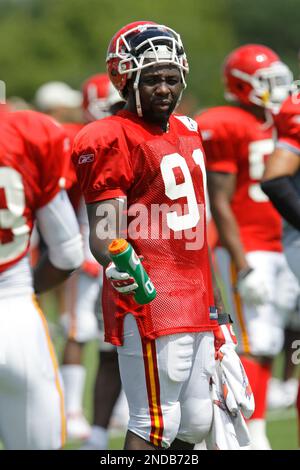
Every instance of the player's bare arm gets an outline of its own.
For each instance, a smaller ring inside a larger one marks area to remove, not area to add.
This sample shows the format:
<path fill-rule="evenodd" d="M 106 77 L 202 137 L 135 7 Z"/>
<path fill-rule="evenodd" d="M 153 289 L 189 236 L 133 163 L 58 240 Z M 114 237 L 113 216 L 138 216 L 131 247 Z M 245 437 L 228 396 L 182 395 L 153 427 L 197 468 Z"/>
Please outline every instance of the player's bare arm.
<path fill-rule="evenodd" d="M 236 185 L 236 175 L 229 173 L 212 172 L 208 171 L 208 187 L 211 205 L 211 209 L 219 234 L 222 243 L 227 249 L 231 255 L 238 271 L 245 269 L 249 267 L 245 256 L 245 254 L 240 238 L 238 225 L 230 204 Z"/>
<path fill-rule="evenodd" d="M 33 276 L 34 288 L 36 294 L 42 293 L 55 287 L 66 280 L 71 274 L 75 270 L 61 270 L 52 265 L 49 259 L 47 253 L 39 262 L 37 267 L 34 270 Z"/>
<path fill-rule="evenodd" d="M 113 239 L 120 238 L 122 231 L 122 220 L 124 209 L 125 199 L 119 198 L 107 200 L 97 203 L 87 205 L 88 214 L 90 226 L 90 245 L 92 253 L 96 259 L 105 269 L 106 276 L 110 281 L 115 290 L 123 294 L 128 294 L 133 292 L 138 286 L 133 278 L 126 272 L 120 272 L 110 258 L 108 248 Z"/>
<path fill-rule="evenodd" d="M 213 288 L 214 299 L 215 305 L 218 311 L 218 313 L 222 313 L 225 312 L 224 302 L 223 301 L 222 297 L 221 292 L 218 285 L 217 280 L 214 269 L 211 255 L 211 251 L 209 249 L 209 259 L 212 276 Z"/>
<path fill-rule="evenodd" d="M 268 159 L 265 165 L 265 169 L 262 180 L 263 182 L 272 179 L 287 176 L 292 176 L 299 170 L 300 166 L 300 160 L 299 155 L 289 150 L 280 147 L 275 149 Z"/>
<path fill-rule="evenodd" d="M 90 246 L 92 253 L 96 259 L 103 267 L 107 267 L 111 261 L 108 250 L 108 246 L 115 238 L 119 238 L 121 234 L 121 217 L 124 205 L 124 200 L 120 199 L 112 199 L 90 204 L 87 204 L 87 208 L 90 230 Z"/>
<path fill-rule="evenodd" d="M 235 190 L 236 184 L 236 176 L 230 173 L 212 172 L 208 172 L 208 188 L 210 193 L 211 207 L 212 213 L 217 226 L 222 244 L 229 252 L 232 258 L 238 273 L 237 286 L 238 290 L 244 301 L 253 304 L 260 304 L 268 296 L 262 279 L 257 277 L 257 273 L 253 269 L 248 263 L 246 257 L 244 248 L 240 237 L 238 223 L 230 205 L 232 196 Z"/>
<path fill-rule="evenodd" d="M 292 177 L 299 171 L 300 165 L 300 157 L 295 153 L 287 149 L 281 147 L 275 149 L 274 153 L 270 156 L 266 166 L 261 185 L 264 192 L 268 195 L 274 206 L 282 216 L 286 220 L 294 227 L 298 230 L 300 230 L 300 197 L 293 183 Z"/>

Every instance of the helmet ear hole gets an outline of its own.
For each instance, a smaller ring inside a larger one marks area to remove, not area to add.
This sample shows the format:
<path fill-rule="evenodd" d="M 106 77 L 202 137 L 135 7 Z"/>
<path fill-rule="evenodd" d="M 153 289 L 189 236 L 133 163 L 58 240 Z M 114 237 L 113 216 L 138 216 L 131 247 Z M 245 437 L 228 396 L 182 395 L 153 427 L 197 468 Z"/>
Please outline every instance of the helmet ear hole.
<path fill-rule="evenodd" d="M 128 80 L 122 91 L 122 97 L 123 95 L 124 99 L 127 99 L 128 98 L 129 90 L 129 85 L 131 81 L 132 80 Z"/>

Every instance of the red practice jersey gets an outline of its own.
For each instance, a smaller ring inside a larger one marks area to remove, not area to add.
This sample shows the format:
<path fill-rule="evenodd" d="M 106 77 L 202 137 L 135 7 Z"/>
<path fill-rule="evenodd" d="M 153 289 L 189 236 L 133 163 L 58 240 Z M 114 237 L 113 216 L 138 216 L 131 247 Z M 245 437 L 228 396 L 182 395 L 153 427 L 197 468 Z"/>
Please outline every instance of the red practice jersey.
<path fill-rule="evenodd" d="M 1 215 L 0 222 L 0 272 L 2 272 L 22 258 L 27 252 L 36 210 L 50 202 L 65 184 L 64 163 L 66 156 L 70 151 L 70 144 L 61 126 L 45 115 L 32 111 L 18 111 L 18 112 L 3 114 L 0 119 L 0 211 Z"/>
<path fill-rule="evenodd" d="M 281 218 L 261 189 L 259 184 L 263 174 L 265 160 L 272 153 L 274 148 L 272 127 L 266 128 L 265 123 L 252 114 L 240 108 L 225 106 L 208 109 L 196 118 L 202 134 L 204 148 L 207 160 L 207 171 L 231 173 L 236 175 L 236 188 L 231 202 L 231 206 L 239 226 L 241 239 L 246 252 L 259 250 L 270 251 L 282 251 L 281 240 Z"/>
<path fill-rule="evenodd" d="M 137 305 L 131 296 L 119 295 L 106 281 L 103 291 L 103 305 L 106 340 L 118 345 L 122 344 L 123 317 L 130 311 L 136 316 L 141 336 L 151 339 L 168 334 L 212 330 L 214 325 L 209 316 L 209 308 L 213 302 L 206 234 L 205 203 L 205 171 L 201 139 L 196 122 L 184 116 L 171 116 L 169 132 L 165 133 L 156 125 L 147 124 L 134 114 L 127 111 L 121 111 L 115 116 L 109 117 L 88 125 L 76 137 L 72 156 L 86 203 L 91 203 L 127 196 L 128 215 L 127 236 L 138 255 L 144 255 L 143 263 L 157 291 L 157 296 L 148 306 Z"/>
<path fill-rule="evenodd" d="M 279 114 L 275 115 L 274 119 L 277 130 L 278 135 L 277 146 L 286 148 L 291 151 L 295 153 L 300 155 L 300 94 L 290 96 L 283 104 L 280 110 Z"/>

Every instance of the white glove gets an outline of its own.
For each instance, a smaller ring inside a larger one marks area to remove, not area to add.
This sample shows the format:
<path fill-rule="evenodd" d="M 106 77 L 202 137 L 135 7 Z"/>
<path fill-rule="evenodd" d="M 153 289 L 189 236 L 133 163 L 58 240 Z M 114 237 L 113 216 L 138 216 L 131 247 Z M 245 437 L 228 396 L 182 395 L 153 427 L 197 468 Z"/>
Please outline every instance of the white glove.
<path fill-rule="evenodd" d="M 110 281 L 115 290 L 120 293 L 125 294 L 131 293 L 138 288 L 138 284 L 136 283 L 135 279 L 126 272 L 122 272 L 118 271 L 114 263 L 110 262 L 105 271 L 106 276 Z"/>
<path fill-rule="evenodd" d="M 243 415 L 250 417 L 254 410 L 254 398 L 245 372 L 238 356 L 235 351 L 237 345 L 237 341 L 229 317 L 228 322 L 219 324 L 218 328 L 214 332 L 215 337 L 216 363 L 215 371 L 211 379 L 211 390 L 213 405 L 213 421 L 209 434 L 205 440 L 208 450 L 225 450 L 248 449 L 250 444 L 250 439 L 248 430 Z M 228 314 L 219 314 L 219 322 L 226 321 L 223 317 Z"/>
<path fill-rule="evenodd" d="M 224 344 L 219 351 L 219 360 L 217 363 L 217 371 L 220 367 L 220 373 L 225 401 L 229 412 L 235 417 L 240 409 L 246 418 L 250 418 L 254 411 L 255 407 L 254 398 L 248 378 L 239 357 L 235 351 L 230 345 Z"/>
<path fill-rule="evenodd" d="M 228 407 L 228 394 L 226 388 L 224 385 L 224 376 L 220 364 L 217 362 L 215 371 L 211 380 L 211 393 L 213 404 L 213 419 L 211 428 L 206 438 L 205 439 L 208 450 L 245 450 L 249 448 L 250 442 L 250 436 L 244 419 L 238 406 L 235 413 L 231 412 Z"/>
<path fill-rule="evenodd" d="M 237 284 L 237 289 L 243 301 L 247 304 L 257 306 L 264 304 L 270 300 L 270 295 L 268 287 L 265 281 L 265 277 L 261 275 L 260 271 L 256 269 L 251 269 L 245 274 L 239 273 L 239 276 Z"/>

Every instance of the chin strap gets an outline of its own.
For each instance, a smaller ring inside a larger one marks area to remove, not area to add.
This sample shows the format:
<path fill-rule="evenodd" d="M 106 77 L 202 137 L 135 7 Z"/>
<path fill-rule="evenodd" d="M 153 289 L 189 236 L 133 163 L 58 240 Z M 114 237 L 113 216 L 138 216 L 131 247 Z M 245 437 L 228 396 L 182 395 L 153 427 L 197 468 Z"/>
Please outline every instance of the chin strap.
<path fill-rule="evenodd" d="M 273 127 L 274 125 L 274 121 L 272 112 L 270 109 L 264 108 L 265 120 L 265 121 L 262 125 L 262 129 L 265 130 L 266 130 Z"/>
<path fill-rule="evenodd" d="M 142 68 L 143 67 L 139 68 L 136 74 L 135 80 L 133 86 L 134 91 L 135 89 L 136 108 L 138 116 L 141 117 L 143 116 L 140 98 L 139 86 L 139 82 Z M 142 57 L 141 60 L 141 66 L 143 65 L 144 57 Z"/>

